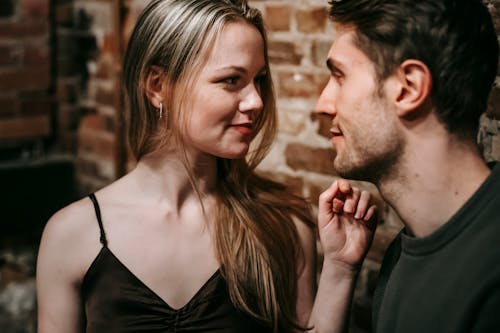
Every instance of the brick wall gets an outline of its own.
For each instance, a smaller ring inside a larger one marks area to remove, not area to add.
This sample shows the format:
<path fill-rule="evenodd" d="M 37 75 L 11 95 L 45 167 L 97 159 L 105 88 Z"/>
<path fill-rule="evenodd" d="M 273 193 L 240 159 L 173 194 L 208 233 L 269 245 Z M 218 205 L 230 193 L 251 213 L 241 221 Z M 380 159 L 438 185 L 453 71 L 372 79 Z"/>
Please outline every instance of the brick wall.
<path fill-rule="evenodd" d="M 119 79 L 121 58 L 128 35 L 140 10 L 146 2 L 141 0 L 0 0 L 0 151 L 2 155 L 26 151 L 33 156 L 41 148 L 50 152 L 67 154 L 75 160 L 81 195 L 110 183 L 132 166 L 127 157 L 122 133 L 120 84 Z M 327 187 L 336 176 L 332 166 L 334 153 L 328 140 L 328 123 L 311 113 L 319 95 L 328 78 L 324 62 L 335 32 L 326 15 L 326 0 L 250 0 L 251 4 L 262 10 L 269 30 L 269 47 L 273 77 L 277 93 L 280 130 L 272 152 L 260 167 L 260 171 L 290 184 L 314 203 L 322 190 Z M 382 224 L 377 232 L 374 244 L 363 267 L 355 295 L 352 332 L 369 332 L 371 297 L 382 256 L 388 244 L 401 226 L 396 216 L 385 206 Z M 500 87 L 494 87 L 488 112 L 482 116 L 479 139 L 487 160 L 500 160 Z M 0 273 L 22 286 L 27 281 L 28 296 L 32 286 L 25 274 L 32 277 L 32 270 L 16 263 L 19 256 L 9 254 L 13 251 L 0 252 Z M 500 0 L 486 0 L 493 14 L 496 26 L 500 28 Z M 0 298 L 8 300 L 8 293 L 7 279 L 0 284 Z M 12 304 L 0 304 L 0 323 L 3 314 Z M 359 183 L 364 187 L 375 190 L 369 183 Z M 19 270 L 22 278 L 17 278 L 13 271 Z M 32 326 L 20 331 L 31 332 Z"/>
<path fill-rule="evenodd" d="M 87 18 L 86 32 L 95 39 L 95 55 L 86 64 L 88 79 L 84 88 L 84 93 L 80 101 L 81 116 L 77 133 L 78 145 L 76 163 L 77 176 L 83 193 L 87 193 L 105 185 L 118 177 L 123 173 L 122 169 L 121 154 L 124 150 L 121 138 L 120 113 L 121 102 L 120 85 L 121 44 L 120 35 L 120 2 L 116 0 L 82 0 L 73 2 L 74 10 L 79 16 Z"/>
<path fill-rule="evenodd" d="M 49 0 L 4 0 L 0 6 L 0 147 L 3 153 L 1 159 L 8 158 L 11 154 L 32 153 L 35 146 L 39 147 L 53 135 L 52 120 L 54 109 L 54 101 L 51 94 L 52 82 L 50 74 L 50 51 Z"/>

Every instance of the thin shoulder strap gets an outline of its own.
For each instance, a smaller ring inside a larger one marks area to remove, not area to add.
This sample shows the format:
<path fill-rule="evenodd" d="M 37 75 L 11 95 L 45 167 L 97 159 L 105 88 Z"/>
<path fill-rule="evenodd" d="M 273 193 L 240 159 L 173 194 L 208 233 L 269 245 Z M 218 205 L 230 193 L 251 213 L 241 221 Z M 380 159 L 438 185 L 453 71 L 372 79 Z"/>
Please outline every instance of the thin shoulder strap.
<path fill-rule="evenodd" d="M 94 206 L 95 212 L 100 230 L 100 240 L 101 244 L 105 247 L 107 247 L 107 241 L 104 230 L 102 221 L 101 216 L 100 208 L 94 193 L 92 193 L 88 195 L 88 196 L 91 200 Z"/>

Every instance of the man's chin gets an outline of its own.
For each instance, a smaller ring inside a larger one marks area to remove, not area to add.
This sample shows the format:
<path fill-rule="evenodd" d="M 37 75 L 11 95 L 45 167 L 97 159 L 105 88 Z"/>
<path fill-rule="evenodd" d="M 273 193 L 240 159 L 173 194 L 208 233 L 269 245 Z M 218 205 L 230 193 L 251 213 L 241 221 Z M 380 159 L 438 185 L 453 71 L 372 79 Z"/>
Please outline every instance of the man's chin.
<path fill-rule="evenodd" d="M 344 178 L 348 178 L 351 179 L 350 175 L 353 173 L 352 168 L 353 170 L 352 166 L 339 159 L 339 156 L 337 156 L 334 161 L 334 164 L 333 164 L 335 172 L 340 176 Z"/>
<path fill-rule="evenodd" d="M 365 181 L 372 181 L 374 176 L 372 170 L 368 168 L 362 166 L 358 166 L 346 163 L 340 160 L 335 159 L 334 164 L 334 169 L 339 176 L 343 178 L 350 179 L 360 180 Z"/>

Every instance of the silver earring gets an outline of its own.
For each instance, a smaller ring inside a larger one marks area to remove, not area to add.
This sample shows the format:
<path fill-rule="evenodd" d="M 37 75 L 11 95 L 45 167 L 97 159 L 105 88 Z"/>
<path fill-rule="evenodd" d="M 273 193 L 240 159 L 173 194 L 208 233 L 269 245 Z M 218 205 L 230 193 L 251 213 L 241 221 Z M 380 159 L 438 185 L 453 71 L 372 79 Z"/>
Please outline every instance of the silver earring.
<path fill-rule="evenodd" d="M 159 113 L 159 119 L 162 119 L 163 113 L 163 109 L 162 102 L 160 102 Z"/>

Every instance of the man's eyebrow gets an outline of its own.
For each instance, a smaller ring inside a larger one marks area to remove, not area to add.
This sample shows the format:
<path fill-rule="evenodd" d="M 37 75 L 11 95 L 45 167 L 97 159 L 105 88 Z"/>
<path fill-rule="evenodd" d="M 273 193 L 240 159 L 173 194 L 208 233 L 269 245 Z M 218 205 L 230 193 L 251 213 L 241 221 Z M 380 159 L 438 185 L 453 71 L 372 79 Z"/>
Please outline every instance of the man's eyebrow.
<path fill-rule="evenodd" d="M 334 67 L 333 62 L 331 58 L 328 58 L 326 62 L 326 64 L 327 68 L 331 71 L 333 71 Z"/>
<path fill-rule="evenodd" d="M 326 65 L 330 72 L 332 72 L 340 70 L 339 66 L 340 67 L 341 67 L 336 61 L 331 58 L 328 58 L 326 62 Z"/>

